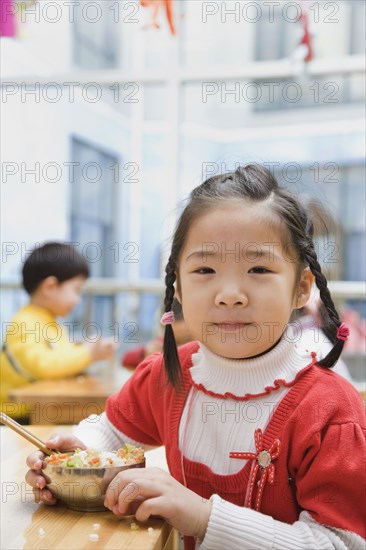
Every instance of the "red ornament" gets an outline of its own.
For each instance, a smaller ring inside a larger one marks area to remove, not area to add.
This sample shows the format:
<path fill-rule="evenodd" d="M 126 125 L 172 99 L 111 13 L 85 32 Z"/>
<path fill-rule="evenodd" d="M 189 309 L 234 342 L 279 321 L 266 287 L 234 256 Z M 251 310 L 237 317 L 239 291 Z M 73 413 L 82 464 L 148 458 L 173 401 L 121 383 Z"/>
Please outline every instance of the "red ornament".
<path fill-rule="evenodd" d="M 261 428 L 255 431 L 255 437 L 256 453 L 242 452 L 230 452 L 229 457 L 233 458 L 253 460 L 249 477 L 246 497 L 244 505 L 245 507 L 252 508 L 253 491 L 258 471 L 260 470 L 260 478 L 258 482 L 258 490 L 254 510 L 259 511 L 263 493 L 265 481 L 272 484 L 274 480 L 275 468 L 272 461 L 278 457 L 280 452 L 280 440 L 276 438 L 269 449 L 270 450 L 263 449 L 263 436 Z"/>
<path fill-rule="evenodd" d="M 303 36 L 301 40 L 300 45 L 304 45 L 307 49 L 307 53 L 304 59 L 305 62 L 310 62 L 314 58 L 311 40 L 311 36 L 309 30 L 309 23 L 308 10 L 304 3 L 302 3 L 301 12 L 301 16 L 300 20 L 303 26 Z"/>
<path fill-rule="evenodd" d="M 165 9 L 166 15 L 168 22 L 170 28 L 171 34 L 175 35 L 176 33 L 175 27 L 173 19 L 173 0 L 139 0 L 142 7 L 152 8 L 152 19 L 151 26 L 152 26 L 158 29 L 160 28 L 160 24 L 158 22 L 158 16 L 161 9 Z"/>

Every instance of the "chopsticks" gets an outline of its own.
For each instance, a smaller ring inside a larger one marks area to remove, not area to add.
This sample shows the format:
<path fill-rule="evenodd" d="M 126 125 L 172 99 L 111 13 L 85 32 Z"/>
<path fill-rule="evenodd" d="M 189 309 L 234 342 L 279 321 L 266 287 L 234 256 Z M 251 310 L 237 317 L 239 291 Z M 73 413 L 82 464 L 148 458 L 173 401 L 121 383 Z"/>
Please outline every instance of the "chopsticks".
<path fill-rule="evenodd" d="M 0 412 L 0 422 L 10 428 L 24 438 L 29 442 L 33 444 L 45 454 L 49 456 L 50 455 L 59 452 L 48 448 L 41 440 L 32 434 L 21 425 L 13 419 L 4 413 Z"/>

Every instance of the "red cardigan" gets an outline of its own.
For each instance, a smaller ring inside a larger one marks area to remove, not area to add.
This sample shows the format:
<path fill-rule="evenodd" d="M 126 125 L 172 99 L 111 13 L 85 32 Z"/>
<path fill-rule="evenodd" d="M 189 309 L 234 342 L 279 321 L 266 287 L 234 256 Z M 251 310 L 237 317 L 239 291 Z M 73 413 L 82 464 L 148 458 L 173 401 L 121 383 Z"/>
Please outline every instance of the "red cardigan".
<path fill-rule="evenodd" d="M 275 474 L 273 484 L 265 483 L 260 511 L 278 520 L 291 524 L 298 520 L 301 511 L 306 510 L 318 522 L 324 525 L 352 531 L 365 538 L 365 502 L 364 498 L 365 478 L 365 411 L 358 392 L 346 381 L 331 371 L 315 366 L 304 371 L 278 405 L 271 418 L 263 435 L 263 449 L 269 449 L 275 439 L 279 439 L 281 447 L 279 457 L 273 460 Z M 192 365 L 192 354 L 198 350 L 198 342 L 191 342 L 179 348 L 179 354 L 184 380 L 183 390 L 178 394 L 167 383 L 161 354 L 155 354 L 145 359 L 120 391 L 109 398 L 106 407 L 108 419 L 122 432 L 129 437 L 146 445 L 165 445 L 168 465 L 172 476 L 183 484 L 181 453 L 178 447 L 179 424 L 187 396 L 191 386 L 188 370 Z M 239 472 L 231 475 L 216 474 L 204 464 L 193 462 L 184 457 L 184 470 L 188 488 L 205 498 L 218 494 L 228 501 L 243 507 L 251 465 L 250 459 Z M 192 539 L 186 542 L 186 548 L 194 547 Z"/>

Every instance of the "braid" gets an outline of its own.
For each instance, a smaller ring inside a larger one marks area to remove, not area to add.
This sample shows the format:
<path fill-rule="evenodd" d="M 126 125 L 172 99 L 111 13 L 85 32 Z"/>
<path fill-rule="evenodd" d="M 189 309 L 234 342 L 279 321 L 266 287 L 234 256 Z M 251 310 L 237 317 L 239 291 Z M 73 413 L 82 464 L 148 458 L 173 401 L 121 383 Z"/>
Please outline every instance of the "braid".
<path fill-rule="evenodd" d="M 327 280 L 323 273 L 316 254 L 313 241 L 314 226 L 313 221 L 306 211 L 303 205 L 292 195 L 283 188 L 275 192 L 277 201 L 276 205 L 277 213 L 280 219 L 284 219 L 291 236 L 295 249 L 298 250 L 300 263 L 304 266 L 308 265 L 315 278 L 315 283 L 319 291 L 323 306 L 324 314 L 323 318 L 325 322 L 322 328 L 324 332 L 334 345 L 330 351 L 322 360 L 318 361 L 319 365 L 326 368 L 332 368 L 340 356 L 344 345 L 344 341 L 337 338 L 337 330 L 341 323 L 330 293 L 328 287 Z"/>
<path fill-rule="evenodd" d="M 169 382 L 178 390 L 181 384 L 182 375 L 176 343 L 172 327 L 169 323 L 165 328 L 163 351 L 165 368 Z M 166 274 L 165 279 L 165 286 L 166 286 L 164 302 L 164 311 L 167 312 L 171 311 L 175 292 L 174 285 L 176 278 L 175 270 L 176 270 L 174 258 L 173 254 L 171 254 L 165 270 Z"/>
<path fill-rule="evenodd" d="M 176 278 L 175 273 L 175 266 L 171 256 L 168 261 L 165 271 L 166 272 L 165 281 L 166 288 L 164 302 L 164 311 L 167 312 L 171 310 L 174 296 L 175 293 L 174 284 Z"/>
<path fill-rule="evenodd" d="M 330 351 L 322 360 L 318 361 L 318 365 L 328 368 L 332 368 L 339 358 L 344 346 L 344 341 L 336 338 L 337 330 L 341 323 L 328 287 L 326 278 L 322 272 L 321 267 L 318 261 L 312 240 L 309 239 L 309 245 L 306 247 L 305 256 L 311 270 L 315 278 L 315 282 L 320 294 L 320 297 L 325 307 L 329 321 L 324 327 L 323 329 L 326 334 L 334 344 L 333 348 Z"/>

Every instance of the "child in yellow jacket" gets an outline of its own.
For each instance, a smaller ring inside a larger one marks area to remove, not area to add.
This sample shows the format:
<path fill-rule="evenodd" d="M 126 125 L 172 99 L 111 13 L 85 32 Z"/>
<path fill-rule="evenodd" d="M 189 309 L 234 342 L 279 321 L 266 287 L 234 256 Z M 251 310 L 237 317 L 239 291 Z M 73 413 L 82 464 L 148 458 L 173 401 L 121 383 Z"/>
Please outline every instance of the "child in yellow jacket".
<path fill-rule="evenodd" d="M 17 312 L 7 327 L 1 357 L 1 411 L 15 417 L 24 416 L 24 411 L 17 405 L 7 400 L 11 389 L 39 379 L 56 379 L 78 374 L 89 366 L 91 362 L 107 358 L 113 354 L 116 345 L 110 340 L 100 340 L 96 342 L 79 344 L 75 343 L 63 326 L 57 323 L 56 318 L 67 316 L 79 302 L 82 287 L 89 274 L 88 262 L 69 244 L 50 242 L 34 250 L 24 263 L 22 272 L 24 288 L 30 296 L 30 302 Z"/>

